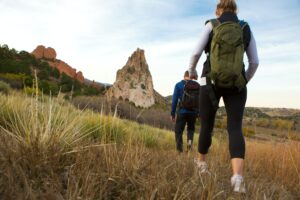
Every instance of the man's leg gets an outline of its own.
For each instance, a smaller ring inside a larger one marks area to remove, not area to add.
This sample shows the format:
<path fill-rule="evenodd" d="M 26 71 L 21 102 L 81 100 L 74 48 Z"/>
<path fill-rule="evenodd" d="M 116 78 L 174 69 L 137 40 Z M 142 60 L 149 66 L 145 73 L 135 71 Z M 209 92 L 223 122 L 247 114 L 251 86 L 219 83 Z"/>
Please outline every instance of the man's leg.
<path fill-rule="evenodd" d="M 191 150 L 192 148 L 193 140 L 195 129 L 195 124 L 197 116 L 196 114 L 188 114 L 186 118 L 187 124 L 187 138 L 188 150 Z"/>
<path fill-rule="evenodd" d="M 182 136 L 184 129 L 185 125 L 185 121 L 183 116 L 182 114 L 178 114 L 176 119 L 175 130 L 175 134 L 176 148 L 178 152 L 183 152 L 183 141 Z"/>

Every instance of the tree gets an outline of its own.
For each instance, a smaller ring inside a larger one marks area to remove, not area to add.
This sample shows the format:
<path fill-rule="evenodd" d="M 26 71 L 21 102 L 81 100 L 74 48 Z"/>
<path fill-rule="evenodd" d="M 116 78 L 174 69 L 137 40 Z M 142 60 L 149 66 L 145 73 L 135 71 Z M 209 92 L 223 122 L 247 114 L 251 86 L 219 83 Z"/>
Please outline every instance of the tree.
<path fill-rule="evenodd" d="M 90 87 L 85 87 L 84 90 L 83 94 L 86 95 L 96 95 L 100 94 L 100 91 L 93 87 L 89 86 Z"/>
<path fill-rule="evenodd" d="M 60 77 L 60 73 L 58 69 L 54 68 L 52 68 L 50 72 L 50 75 L 57 79 L 61 78 Z"/>
<path fill-rule="evenodd" d="M 40 90 L 42 90 L 44 94 L 48 94 L 49 96 L 50 92 L 50 87 L 48 82 L 43 80 L 41 82 L 40 80 L 39 86 Z"/>
<path fill-rule="evenodd" d="M 64 73 L 61 74 L 61 79 L 60 84 L 62 88 L 62 92 L 68 92 L 72 90 L 77 93 L 79 92 L 79 93 L 81 92 L 82 84 L 77 80 L 70 77 Z"/>
<path fill-rule="evenodd" d="M 68 92 L 72 90 L 73 81 L 71 77 L 68 76 L 64 73 L 62 73 L 61 78 L 60 84 L 62 89 L 62 92 Z"/>
<path fill-rule="evenodd" d="M 39 71 L 37 75 L 41 80 L 49 80 L 49 73 L 46 69 L 42 69 L 44 70 Z"/>

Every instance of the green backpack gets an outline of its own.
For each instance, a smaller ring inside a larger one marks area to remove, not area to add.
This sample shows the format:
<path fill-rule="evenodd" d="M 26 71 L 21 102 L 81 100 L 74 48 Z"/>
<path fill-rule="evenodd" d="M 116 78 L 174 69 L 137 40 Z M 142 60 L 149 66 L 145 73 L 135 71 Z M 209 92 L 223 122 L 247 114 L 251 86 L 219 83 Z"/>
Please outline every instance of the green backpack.
<path fill-rule="evenodd" d="M 208 76 L 216 86 L 224 88 L 231 88 L 236 87 L 242 89 L 246 84 L 246 80 L 243 75 L 244 65 L 243 61 L 244 51 L 243 34 L 243 30 L 247 23 L 242 21 L 240 23 L 232 22 L 227 22 L 221 23 L 216 19 L 210 20 L 213 26 L 213 35 L 211 44 L 210 55 L 210 60 L 211 70 Z"/>

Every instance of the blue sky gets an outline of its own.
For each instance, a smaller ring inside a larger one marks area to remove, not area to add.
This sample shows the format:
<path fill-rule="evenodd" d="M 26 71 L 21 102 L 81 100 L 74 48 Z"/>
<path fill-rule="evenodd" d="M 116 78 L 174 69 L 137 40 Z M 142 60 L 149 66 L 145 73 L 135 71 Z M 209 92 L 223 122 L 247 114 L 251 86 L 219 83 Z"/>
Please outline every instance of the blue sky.
<path fill-rule="evenodd" d="M 206 20 L 214 17 L 216 0 L 151 0 L 54 0 L 50 1 L 42 0 L 0 0 L 0 21 L 1 25 L 0 38 L 0 44 L 6 44 L 19 50 L 25 50 L 30 52 L 38 45 L 50 46 L 56 49 L 58 59 L 63 60 L 78 70 L 83 71 L 85 77 L 99 82 L 114 83 L 117 70 L 124 66 L 128 58 L 135 49 L 139 47 L 145 50 L 147 60 L 153 79 L 155 89 L 164 96 L 172 94 L 175 83 L 181 79 L 183 73 L 188 67 L 190 57 L 194 49 Z M 250 25 L 257 42 L 260 65 L 255 76 L 248 85 L 248 97 L 247 106 L 300 108 L 300 36 L 300 24 L 299 20 L 300 12 L 300 0 L 255 0 L 249 1 L 241 0 L 237 1 L 239 9 L 239 18 L 246 20 Z M 197 70 L 201 73 L 204 54 L 197 66 Z"/>

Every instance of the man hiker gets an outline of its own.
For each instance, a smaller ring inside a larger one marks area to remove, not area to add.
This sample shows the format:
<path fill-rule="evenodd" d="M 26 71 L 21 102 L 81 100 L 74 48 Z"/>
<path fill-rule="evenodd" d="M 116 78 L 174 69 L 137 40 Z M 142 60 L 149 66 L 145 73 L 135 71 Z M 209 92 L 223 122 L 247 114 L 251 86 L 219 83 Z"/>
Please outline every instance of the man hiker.
<path fill-rule="evenodd" d="M 184 74 L 184 79 L 177 83 L 175 87 L 172 99 L 171 115 L 171 119 L 175 124 L 175 134 L 176 148 L 179 153 L 183 152 L 183 141 L 182 136 L 187 123 L 187 151 L 191 150 L 192 148 L 194 132 L 195 132 L 195 122 L 198 115 L 199 95 L 200 85 L 196 81 L 189 79 L 189 73 L 187 70 Z M 195 76 L 194 79 L 198 79 Z M 176 111 L 177 108 L 177 113 Z"/>

